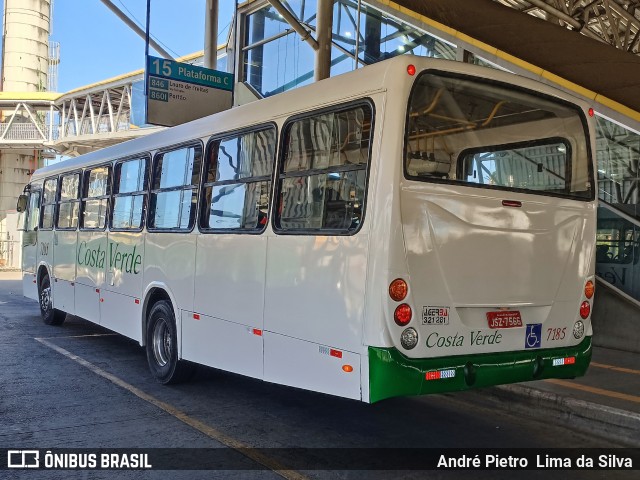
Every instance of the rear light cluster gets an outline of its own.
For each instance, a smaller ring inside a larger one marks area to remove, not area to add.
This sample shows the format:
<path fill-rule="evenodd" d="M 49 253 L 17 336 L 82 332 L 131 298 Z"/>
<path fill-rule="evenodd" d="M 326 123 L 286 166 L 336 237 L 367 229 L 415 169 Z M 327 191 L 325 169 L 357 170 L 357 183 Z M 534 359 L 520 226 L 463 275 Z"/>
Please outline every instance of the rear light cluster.
<path fill-rule="evenodd" d="M 559 358 L 555 358 L 551 361 L 553 366 L 557 366 L 570 365 L 575 364 L 576 359 L 573 355 L 572 357 Z"/>
<path fill-rule="evenodd" d="M 445 369 L 443 370 L 427 371 L 425 374 L 425 380 L 429 381 L 430 380 L 438 380 L 443 379 L 454 378 L 456 373 L 455 369 Z"/>
<path fill-rule="evenodd" d="M 405 280 L 398 278 L 391 282 L 388 289 L 390 298 L 396 302 L 401 302 L 405 300 L 408 294 L 408 286 Z M 412 319 L 412 309 L 410 305 L 406 303 L 402 303 L 396 307 L 394 314 L 394 320 L 397 325 L 403 327 L 407 326 Z M 401 333 L 400 340 L 401 345 L 407 350 L 413 349 L 418 344 L 418 332 L 413 328 L 407 328 Z"/>
<path fill-rule="evenodd" d="M 580 317 L 584 320 L 590 317 L 591 310 L 591 306 L 590 301 L 593 297 L 595 292 L 595 285 L 592 280 L 588 280 L 585 284 L 584 289 L 584 295 L 587 300 L 584 300 L 581 304 L 579 310 Z M 579 320 L 574 324 L 573 331 L 574 338 L 579 339 L 584 335 L 585 331 L 585 326 L 583 320 Z"/>

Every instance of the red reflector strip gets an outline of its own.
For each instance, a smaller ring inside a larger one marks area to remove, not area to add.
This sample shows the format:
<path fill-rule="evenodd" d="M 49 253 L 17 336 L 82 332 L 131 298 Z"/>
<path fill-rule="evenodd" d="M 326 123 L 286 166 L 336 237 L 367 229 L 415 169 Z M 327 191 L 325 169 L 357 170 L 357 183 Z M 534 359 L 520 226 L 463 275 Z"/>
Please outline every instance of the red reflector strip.
<path fill-rule="evenodd" d="M 330 351 L 330 355 L 337 358 L 342 358 L 342 352 L 338 350 L 332 349 Z"/>
<path fill-rule="evenodd" d="M 438 371 L 428 371 L 430 372 L 426 372 L 425 377 L 426 380 L 435 380 L 440 379 L 440 372 Z"/>
<path fill-rule="evenodd" d="M 253 334 L 258 336 L 262 336 L 262 330 L 258 329 L 253 328 L 255 329 L 253 329 Z"/>
<path fill-rule="evenodd" d="M 435 380 L 451 378 L 455 378 L 455 369 L 446 369 L 444 370 L 429 371 L 425 373 L 425 380 Z"/>
<path fill-rule="evenodd" d="M 503 199 L 502 204 L 503 206 L 508 207 L 521 207 L 522 205 L 520 201 L 504 200 Z"/>
<path fill-rule="evenodd" d="M 135 304 L 140 304 L 140 299 L 136 299 L 134 300 Z"/>
<path fill-rule="evenodd" d="M 200 315 L 198 314 L 193 314 L 193 318 L 196 320 L 200 320 Z"/>
<path fill-rule="evenodd" d="M 575 357 L 569 357 L 565 358 L 557 358 L 552 360 L 552 365 L 554 366 L 558 366 L 575 364 Z"/>

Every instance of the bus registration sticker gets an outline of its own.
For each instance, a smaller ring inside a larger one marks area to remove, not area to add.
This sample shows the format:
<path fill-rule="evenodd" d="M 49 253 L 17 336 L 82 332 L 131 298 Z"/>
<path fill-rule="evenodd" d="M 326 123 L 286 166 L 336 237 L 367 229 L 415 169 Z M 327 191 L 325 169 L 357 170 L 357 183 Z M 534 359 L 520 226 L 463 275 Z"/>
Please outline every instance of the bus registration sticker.
<path fill-rule="evenodd" d="M 433 306 L 423 306 L 423 314 L 422 325 L 449 325 L 449 307 Z"/>
<path fill-rule="evenodd" d="M 486 313 L 489 328 L 494 329 L 522 327 L 523 325 L 521 315 L 519 311 L 508 311 L 492 311 Z"/>

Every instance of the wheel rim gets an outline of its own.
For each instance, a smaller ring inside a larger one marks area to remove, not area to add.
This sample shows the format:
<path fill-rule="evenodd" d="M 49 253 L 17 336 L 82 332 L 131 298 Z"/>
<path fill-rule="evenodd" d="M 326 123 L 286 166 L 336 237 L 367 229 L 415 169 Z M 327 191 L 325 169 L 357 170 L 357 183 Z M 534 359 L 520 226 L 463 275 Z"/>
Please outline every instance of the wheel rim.
<path fill-rule="evenodd" d="M 51 305 L 51 288 L 48 284 L 47 286 L 41 289 L 40 296 L 40 306 L 43 313 L 47 313 Z"/>
<path fill-rule="evenodd" d="M 154 359 L 159 366 L 164 367 L 169 361 L 171 354 L 172 345 L 171 336 L 166 320 L 163 318 L 159 318 L 154 327 L 152 339 Z"/>

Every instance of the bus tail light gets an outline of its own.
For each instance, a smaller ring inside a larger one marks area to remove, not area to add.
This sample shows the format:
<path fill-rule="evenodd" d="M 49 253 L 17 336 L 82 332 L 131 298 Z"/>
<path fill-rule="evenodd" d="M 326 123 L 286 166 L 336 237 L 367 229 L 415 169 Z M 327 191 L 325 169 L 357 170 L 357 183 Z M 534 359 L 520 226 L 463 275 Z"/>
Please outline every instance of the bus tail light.
<path fill-rule="evenodd" d="M 583 301 L 580 307 L 580 315 L 582 319 L 585 319 L 589 317 L 590 313 L 590 303 L 587 301 Z"/>
<path fill-rule="evenodd" d="M 398 279 L 393 280 L 389 286 L 389 294 L 392 299 L 399 302 L 405 299 L 407 295 L 408 291 L 408 286 L 406 282 L 400 278 L 396 278 Z"/>
<path fill-rule="evenodd" d="M 394 320 L 397 325 L 401 326 L 405 326 L 411 321 L 412 317 L 412 312 L 411 307 L 407 304 L 401 304 L 395 309 L 394 316 Z"/>
<path fill-rule="evenodd" d="M 593 281 L 590 280 L 586 282 L 584 289 L 584 293 L 587 299 L 591 299 L 593 297 L 595 289 L 595 286 Z"/>

